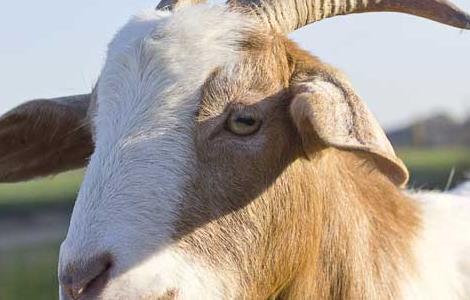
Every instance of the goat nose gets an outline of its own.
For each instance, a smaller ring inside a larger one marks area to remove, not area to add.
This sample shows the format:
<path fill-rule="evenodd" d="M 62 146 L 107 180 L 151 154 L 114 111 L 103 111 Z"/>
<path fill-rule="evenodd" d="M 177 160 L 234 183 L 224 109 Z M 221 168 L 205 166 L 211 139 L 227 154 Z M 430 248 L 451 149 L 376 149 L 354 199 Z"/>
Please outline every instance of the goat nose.
<path fill-rule="evenodd" d="M 100 292 L 106 283 L 110 268 L 111 268 L 112 264 L 111 256 L 108 254 L 103 254 L 102 255 L 98 255 L 85 260 L 78 260 L 67 264 L 64 269 L 60 272 L 59 279 L 64 291 L 71 299 L 76 300 L 81 298 L 86 295 L 96 294 Z"/>

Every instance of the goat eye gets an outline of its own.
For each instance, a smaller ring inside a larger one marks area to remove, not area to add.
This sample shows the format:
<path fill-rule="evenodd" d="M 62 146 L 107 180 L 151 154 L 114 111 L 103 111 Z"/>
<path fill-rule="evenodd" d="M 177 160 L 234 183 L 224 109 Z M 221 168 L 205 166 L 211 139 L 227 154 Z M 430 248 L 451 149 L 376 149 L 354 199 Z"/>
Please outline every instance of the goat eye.
<path fill-rule="evenodd" d="M 227 128 L 233 133 L 240 136 L 245 136 L 253 134 L 257 132 L 261 125 L 261 120 L 252 115 L 248 115 L 237 112 L 233 112 L 227 121 Z"/>

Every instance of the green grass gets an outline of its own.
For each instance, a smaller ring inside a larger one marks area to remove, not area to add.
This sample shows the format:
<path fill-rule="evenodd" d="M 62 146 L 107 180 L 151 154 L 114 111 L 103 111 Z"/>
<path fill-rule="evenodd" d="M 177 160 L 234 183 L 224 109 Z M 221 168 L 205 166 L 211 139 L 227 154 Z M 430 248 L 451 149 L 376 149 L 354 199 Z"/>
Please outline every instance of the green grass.
<path fill-rule="evenodd" d="M 74 199 L 76 195 L 83 177 L 83 170 L 76 170 L 53 176 L 26 182 L 10 184 L 0 184 L 0 205 L 13 203 L 18 204 L 30 205 L 40 202 L 54 202 Z"/>
<path fill-rule="evenodd" d="M 449 187 L 452 187 L 465 179 L 465 172 L 470 171 L 470 148 L 423 149 L 409 148 L 407 149 L 398 149 L 398 154 L 403 160 L 409 169 L 411 177 L 410 180 L 410 187 L 416 188 L 437 189 L 443 189 L 447 188 L 447 184 L 453 170 L 454 174 Z"/>
<path fill-rule="evenodd" d="M 403 158 L 409 168 L 413 169 L 417 168 L 438 169 L 448 169 L 455 166 L 466 165 L 470 165 L 470 149 L 462 148 L 433 149 L 432 149 L 403 148 L 398 150 L 398 155 Z"/>
<path fill-rule="evenodd" d="M 21 300 L 26 299 L 43 300 L 58 299 L 57 272 L 57 262 L 59 247 L 59 242 L 55 243 L 47 244 L 32 248 L 22 248 L 9 251 L 0 252 L 0 299 L 11 300 Z"/>

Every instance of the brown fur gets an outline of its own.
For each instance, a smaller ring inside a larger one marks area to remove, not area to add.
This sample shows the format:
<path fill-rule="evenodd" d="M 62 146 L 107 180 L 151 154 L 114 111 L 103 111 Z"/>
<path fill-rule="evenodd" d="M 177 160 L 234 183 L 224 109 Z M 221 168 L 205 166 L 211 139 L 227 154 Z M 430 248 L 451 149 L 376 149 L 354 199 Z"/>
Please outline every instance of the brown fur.
<path fill-rule="evenodd" d="M 90 130 L 88 125 L 87 112 L 89 104 L 89 95 L 80 95 L 78 96 L 61 98 L 49 100 L 36 100 L 28 102 L 16 108 L 0 118 L 0 182 L 11 182 L 30 179 L 84 166 L 93 150 Z"/>
<path fill-rule="evenodd" d="M 246 48 L 246 58 L 237 70 L 226 75 L 222 69 L 216 70 L 204 87 L 195 140 L 198 151 L 197 168 L 200 174 L 188 187 L 188 195 L 179 219 L 175 236 L 184 250 L 210 260 L 212 265 L 238 277 L 240 284 L 238 298 L 245 299 L 395 299 L 399 296 L 399 284 L 403 274 L 409 274 L 414 268 L 410 244 L 420 224 L 418 208 L 402 194 L 386 175 L 378 171 L 375 159 L 363 152 L 346 152 L 327 147 L 311 132 L 296 129 L 288 110 L 293 95 L 292 82 L 296 76 L 306 76 L 327 72 L 333 76 L 332 70 L 279 35 L 264 42 L 267 48 Z M 264 127 L 253 137 L 238 137 L 224 129 L 224 123 L 233 107 L 255 111 L 263 117 Z M 244 45 L 259 44 L 248 42 Z"/>

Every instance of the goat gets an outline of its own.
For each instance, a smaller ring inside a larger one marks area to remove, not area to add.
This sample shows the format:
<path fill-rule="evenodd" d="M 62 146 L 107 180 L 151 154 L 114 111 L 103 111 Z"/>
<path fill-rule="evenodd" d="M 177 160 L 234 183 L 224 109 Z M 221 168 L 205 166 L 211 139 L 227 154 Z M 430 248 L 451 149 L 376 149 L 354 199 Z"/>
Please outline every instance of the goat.
<path fill-rule="evenodd" d="M 286 37 L 287 33 L 324 18 L 360 12 L 394 11 L 412 14 L 469 30 L 470 16 L 445 0 L 325 0 L 321 1 L 279 0 L 230 1 L 224 6 L 208 6 L 196 0 L 163 0 L 156 9 L 139 14 L 119 31 L 109 46 L 106 61 L 97 83 L 91 94 L 28 102 L 0 117 L 0 181 L 18 181 L 88 165 L 72 215 L 67 237 L 61 246 L 59 262 L 59 291 L 61 299 L 469 299 L 470 295 L 470 200 L 464 196 L 405 191 L 409 172 L 393 150 L 383 131 L 344 75 L 298 47 Z"/>

